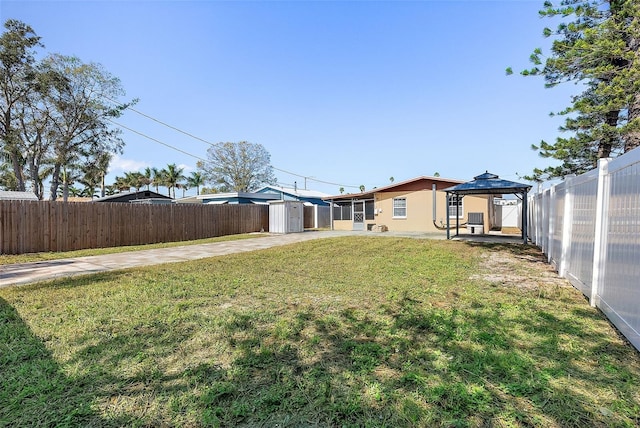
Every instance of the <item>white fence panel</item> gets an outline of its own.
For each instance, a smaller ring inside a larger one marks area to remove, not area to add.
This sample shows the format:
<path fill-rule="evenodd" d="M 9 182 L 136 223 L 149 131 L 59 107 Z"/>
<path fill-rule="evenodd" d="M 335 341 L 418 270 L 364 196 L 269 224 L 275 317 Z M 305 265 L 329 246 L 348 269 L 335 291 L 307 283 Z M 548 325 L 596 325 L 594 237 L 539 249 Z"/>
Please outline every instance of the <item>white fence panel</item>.
<path fill-rule="evenodd" d="M 609 170 L 608 181 L 609 202 L 607 215 L 606 242 L 604 246 L 604 267 L 600 284 L 597 290 L 598 305 L 609 318 L 636 347 L 640 350 L 640 151 L 638 149 L 611 161 L 608 166 Z"/>
<path fill-rule="evenodd" d="M 635 347 L 640 350 L 640 147 L 613 160 L 599 162 L 599 168 L 577 177 L 568 178 L 563 182 L 529 198 L 531 226 L 528 233 L 534 243 L 541 248 L 561 275 L 569 279 L 573 285 L 590 298 L 592 305 L 598 306 Z"/>
<path fill-rule="evenodd" d="M 571 226 L 567 244 L 568 250 L 566 255 L 565 274 L 574 286 L 582 291 L 586 296 L 591 297 L 594 249 L 598 175 L 596 169 L 586 174 L 568 180 L 567 185 L 572 196 L 569 211 L 571 219 L 567 219 Z"/>

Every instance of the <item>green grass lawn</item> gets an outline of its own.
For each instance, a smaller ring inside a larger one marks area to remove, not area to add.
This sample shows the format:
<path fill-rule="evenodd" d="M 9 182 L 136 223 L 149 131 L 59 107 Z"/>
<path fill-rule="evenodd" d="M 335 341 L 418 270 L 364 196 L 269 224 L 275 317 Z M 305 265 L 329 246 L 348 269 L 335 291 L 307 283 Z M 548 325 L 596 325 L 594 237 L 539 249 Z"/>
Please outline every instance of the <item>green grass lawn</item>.
<path fill-rule="evenodd" d="M 249 234 L 241 234 L 187 241 L 171 242 L 131 246 L 114 247 L 91 249 L 78 250 L 65 252 L 46 252 L 22 254 L 18 255 L 0 254 L 0 266 L 9 264 L 24 263 L 71 258 L 127 252 L 160 248 L 164 248 L 191 245 L 219 242 L 235 240 L 247 239 L 270 236 L 267 234 L 255 233 Z"/>
<path fill-rule="evenodd" d="M 272 249 L 189 262 L 100 274 L 0 290 L 0 426 L 126 426 L 405 427 L 464 426 L 529 427 L 638 426 L 640 422 L 640 355 L 622 339 L 599 311 L 591 307 L 578 291 L 555 276 L 534 247 L 379 237 L 345 237 L 316 240 Z"/>

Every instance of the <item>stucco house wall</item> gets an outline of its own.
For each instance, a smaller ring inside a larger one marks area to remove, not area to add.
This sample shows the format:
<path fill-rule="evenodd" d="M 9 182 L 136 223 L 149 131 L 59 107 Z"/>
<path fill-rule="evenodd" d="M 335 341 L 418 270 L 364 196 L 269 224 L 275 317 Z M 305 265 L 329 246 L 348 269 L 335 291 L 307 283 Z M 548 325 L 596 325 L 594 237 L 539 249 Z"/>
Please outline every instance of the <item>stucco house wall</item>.
<path fill-rule="evenodd" d="M 379 225 L 386 225 L 389 230 L 400 231 L 433 232 L 440 230 L 436 226 L 445 226 L 447 221 L 447 204 L 445 192 L 436 191 L 436 225 L 433 222 L 433 190 L 420 190 L 409 192 L 383 192 L 375 194 L 375 202 L 376 216 L 375 221 L 368 221 Z M 488 204 L 488 198 L 483 196 L 467 196 L 463 198 L 460 223 L 466 222 L 469 212 L 484 212 L 485 231 L 489 227 Z M 393 202 L 394 198 L 406 198 L 406 217 L 393 217 Z M 455 228 L 455 217 L 451 217 L 450 222 L 451 226 Z"/>
<path fill-rule="evenodd" d="M 333 198 L 326 198 L 336 202 L 347 203 L 351 200 L 372 200 L 374 205 L 374 218 L 366 218 L 364 222 L 364 230 L 370 230 L 377 226 L 386 226 L 389 231 L 410 232 L 435 232 L 442 231 L 446 227 L 448 211 L 445 188 L 460 182 L 456 180 L 449 180 L 432 177 L 419 177 L 415 179 L 360 194 L 337 196 Z M 483 212 L 484 230 L 488 231 L 490 227 L 492 208 L 492 197 L 483 195 L 473 196 L 469 195 L 463 198 L 459 221 L 461 225 L 467 221 L 469 212 Z M 333 230 L 354 230 L 353 220 L 341 220 L 334 217 L 333 224 Z M 403 198 L 406 202 L 406 216 L 394 216 L 394 201 L 398 198 Z M 434 185 L 436 198 L 435 223 L 434 226 L 433 205 Z M 450 220 L 451 229 L 455 229 L 456 220 L 453 216 Z M 466 228 L 461 226 L 460 233 L 466 233 Z"/>

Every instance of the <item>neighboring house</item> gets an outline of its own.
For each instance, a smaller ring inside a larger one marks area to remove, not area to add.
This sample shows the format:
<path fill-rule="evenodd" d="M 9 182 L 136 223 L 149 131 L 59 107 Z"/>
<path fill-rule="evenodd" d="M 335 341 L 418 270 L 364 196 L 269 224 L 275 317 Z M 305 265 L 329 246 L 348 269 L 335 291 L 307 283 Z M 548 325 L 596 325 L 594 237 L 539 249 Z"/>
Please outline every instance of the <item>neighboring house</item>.
<path fill-rule="evenodd" d="M 277 200 L 283 200 L 300 201 L 307 205 L 311 204 L 321 206 L 327 206 L 330 204 L 323 199 L 331 195 L 322 192 L 310 190 L 275 186 L 264 186 L 256 191 L 255 193 L 260 194 L 275 195 Z"/>
<path fill-rule="evenodd" d="M 329 206 L 329 203 L 322 199 L 330 195 L 321 192 L 273 186 L 265 186 L 253 192 L 232 192 L 226 193 L 206 194 L 177 199 L 175 203 L 193 203 L 216 204 L 268 204 L 269 201 L 283 200 L 292 201 L 300 201 L 307 205 Z"/>
<path fill-rule="evenodd" d="M 199 195 L 178 199 L 174 202 L 179 203 L 225 204 L 254 204 L 267 205 L 272 201 L 297 201 L 302 202 L 304 206 L 304 226 L 307 228 L 326 228 L 330 227 L 330 214 L 329 203 L 323 199 L 330 195 L 316 191 L 282 187 L 276 186 L 265 186 L 253 192 L 236 192 Z"/>
<path fill-rule="evenodd" d="M 323 198 L 333 206 L 332 215 L 332 229 L 337 230 L 381 230 L 415 232 L 433 232 L 445 230 L 448 216 L 453 225 L 458 221 L 461 225 L 467 222 L 468 214 L 483 213 L 484 231 L 491 228 L 490 220 L 493 216 L 493 198 L 500 195 L 481 195 L 465 196 L 458 202 L 452 197 L 447 205 L 447 198 L 444 189 L 463 183 L 463 181 L 423 176 L 360 193 L 332 196 Z"/>
<path fill-rule="evenodd" d="M 94 199 L 93 202 L 125 203 L 138 203 L 161 204 L 172 203 L 172 198 L 150 190 L 139 190 L 141 191 L 123 192 L 100 198 Z"/>
<path fill-rule="evenodd" d="M 0 200 L 19 200 L 34 201 L 38 201 L 37 196 L 33 192 L 21 191 L 0 191 Z"/>

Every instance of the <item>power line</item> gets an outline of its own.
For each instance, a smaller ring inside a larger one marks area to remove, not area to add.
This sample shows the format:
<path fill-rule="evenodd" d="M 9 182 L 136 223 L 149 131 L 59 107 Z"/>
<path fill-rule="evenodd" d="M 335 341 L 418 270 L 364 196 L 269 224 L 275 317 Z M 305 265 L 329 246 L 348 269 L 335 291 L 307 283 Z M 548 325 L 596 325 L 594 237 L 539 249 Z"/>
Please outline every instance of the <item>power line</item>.
<path fill-rule="evenodd" d="M 208 141 L 153 117 L 131 107 L 125 108 L 134 112 L 144 117 L 162 125 L 213 147 L 215 144 Z M 120 127 L 128 130 L 155 142 L 207 163 L 207 160 L 170 145 L 147 135 L 133 129 L 110 120 L 111 122 Z M 359 188 L 359 186 L 353 185 L 348 185 L 326 181 L 288 171 L 272 166 L 273 169 L 287 174 L 302 178 L 306 180 L 324 184 L 332 185 L 349 188 Z M 123 105 L 110 98 L 103 95 L 104 98 L 113 103 L 119 105 Z"/>
<path fill-rule="evenodd" d="M 115 125 L 122 128 L 141 136 L 169 148 L 177 151 L 201 161 L 206 162 L 206 160 L 198 156 L 194 155 L 176 147 L 149 136 L 126 126 L 118 123 L 110 119 L 106 119 Z"/>
<path fill-rule="evenodd" d="M 130 107 L 126 107 L 126 110 L 130 110 L 144 117 L 171 129 L 188 136 L 197 140 L 205 143 L 213 147 L 215 144 L 208 141 L 192 134 L 179 128 L 173 126 L 167 123 L 155 118 L 129 106 Z M 122 104 L 103 95 L 104 98 L 111 102 L 122 106 Z"/>

